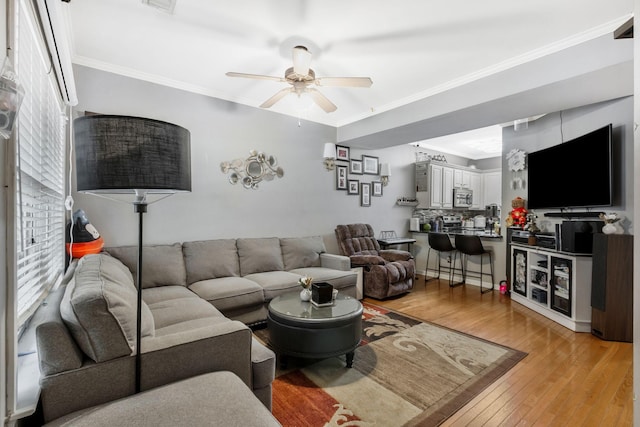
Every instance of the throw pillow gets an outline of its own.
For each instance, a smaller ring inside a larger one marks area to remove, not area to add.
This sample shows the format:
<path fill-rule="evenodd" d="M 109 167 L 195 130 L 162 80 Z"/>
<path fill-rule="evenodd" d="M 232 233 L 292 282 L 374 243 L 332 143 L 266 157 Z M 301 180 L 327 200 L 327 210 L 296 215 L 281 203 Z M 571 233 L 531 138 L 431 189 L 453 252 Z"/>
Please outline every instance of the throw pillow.
<path fill-rule="evenodd" d="M 285 270 L 289 271 L 298 268 L 313 267 L 317 267 L 321 265 L 320 258 L 320 254 L 326 252 L 324 242 L 321 236 L 311 236 L 313 237 L 291 238 L 284 238 L 280 239 Z"/>

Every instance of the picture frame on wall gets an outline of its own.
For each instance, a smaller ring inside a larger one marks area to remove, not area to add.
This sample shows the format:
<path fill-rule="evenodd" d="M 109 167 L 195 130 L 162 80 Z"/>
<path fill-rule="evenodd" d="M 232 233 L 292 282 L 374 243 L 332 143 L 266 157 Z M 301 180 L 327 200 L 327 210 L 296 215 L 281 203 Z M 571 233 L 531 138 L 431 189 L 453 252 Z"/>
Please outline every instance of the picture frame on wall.
<path fill-rule="evenodd" d="M 336 189 L 339 190 L 347 190 L 347 170 L 348 170 L 347 166 L 336 166 Z"/>
<path fill-rule="evenodd" d="M 382 197 L 383 195 L 383 186 L 382 182 L 378 181 L 374 181 L 370 184 L 372 184 L 372 196 L 375 197 Z"/>
<path fill-rule="evenodd" d="M 347 193 L 350 195 L 358 195 L 359 193 L 359 184 L 360 184 L 359 180 L 352 179 L 348 179 L 348 186 Z"/>
<path fill-rule="evenodd" d="M 370 195 L 371 188 L 371 184 L 369 183 L 360 183 L 360 205 L 364 207 L 370 207 L 371 205 L 371 193 Z"/>
<path fill-rule="evenodd" d="M 363 164 L 362 160 L 352 159 L 351 159 L 349 164 L 350 168 L 349 174 L 355 174 L 362 175 L 363 173 Z"/>
<path fill-rule="evenodd" d="M 362 155 L 363 169 L 363 173 L 373 175 L 379 175 L 379 158 L 372 156 Z"/>
<path fill-rule="evenodd" d="M 336 160 L 341 161 L 349 161 L 350 159 L 350 151 L 349 147 L 344 146 L 336 145 Z"/>

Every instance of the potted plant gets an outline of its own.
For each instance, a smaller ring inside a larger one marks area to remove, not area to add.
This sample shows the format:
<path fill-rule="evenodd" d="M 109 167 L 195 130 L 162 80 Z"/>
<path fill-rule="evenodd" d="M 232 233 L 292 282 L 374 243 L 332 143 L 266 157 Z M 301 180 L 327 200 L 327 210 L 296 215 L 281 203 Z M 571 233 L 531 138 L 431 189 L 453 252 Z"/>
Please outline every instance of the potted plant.
<path fill-rule="evenodd" d="M 312 294 L 311 290 L 311 286 L 313 282 L 313 278 L 311 277 L 302 277 L 298 280 L 298 284 L 303 288 L 300 293 L 300 299 L 303 301 L 310 301 L 311 299 Z"/>
<path fill-rule="evenodd" d="M 623 230 L 615 225 L 621 218 L 615 213 L 611 213 L 607 214 L 601 213 L 598 217 L 605 222 L 605 224 L 602 229 L 602 232 L 606 234 L 621 234 Z"/>

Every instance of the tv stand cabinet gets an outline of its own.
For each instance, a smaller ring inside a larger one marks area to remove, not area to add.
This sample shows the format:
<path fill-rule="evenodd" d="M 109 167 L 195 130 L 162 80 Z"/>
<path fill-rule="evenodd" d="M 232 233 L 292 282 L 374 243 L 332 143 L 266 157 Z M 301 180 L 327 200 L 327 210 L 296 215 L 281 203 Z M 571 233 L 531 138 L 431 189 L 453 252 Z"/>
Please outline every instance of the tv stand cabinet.
<path fill-rule="evenodd" d="M 591 289 L 592 259 L 590 255 L 575 254 L 539 247 L 516 243 L 511 244 L 511 299 L 576 332 L 591 332 Z"/>

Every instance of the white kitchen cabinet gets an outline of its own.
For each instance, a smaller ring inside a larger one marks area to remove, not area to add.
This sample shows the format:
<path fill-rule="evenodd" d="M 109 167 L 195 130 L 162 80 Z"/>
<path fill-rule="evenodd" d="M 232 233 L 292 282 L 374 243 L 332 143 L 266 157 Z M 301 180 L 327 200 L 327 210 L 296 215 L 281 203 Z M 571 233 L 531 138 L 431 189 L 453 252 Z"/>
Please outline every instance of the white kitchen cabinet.
<path fill-rule="evenodd" d="M 442 208 L 442 176 L 443 166 L 440 165 L 430 164 L 429 167 L 430 184 L 429 187 L 430 192 L 429 199 L 431 208 Z"/>
<path fill-rule="evenodd" d="M 483 173 L 483 201 L 484 205 L 495 204 L 499 206 L 501 205 L 502 181 L 502 171 L 490 171 Z"/>
<path fill-rule="evenodd" d="M 470 188 L 470 177 L 469 172 L 462 169 L 454 169 L 454 188 Z"/>
<path fill-rule="evenodd" d="M 453 177 L 454 169 L 443 164 L 429 163 L 427 167 L 428 185 L 427 189 L 428 201 L 428 207 L 440 209 L 444 208 L 448 209 L 453 208 Z"/>
<path fill-rule="evenodd" d="M 482 191 L 482 174 L 475 172 L 469 172 L 465 171 L 469 176 L 469 188 L 473 191 L 472 204 L 471 209 L 483 209 L 485 205 L 484 199 Z"/>
<path fill-rule="evenodd" d="M 453 208 L 453 199 L 454 177 L 454 169 L 449 167 L 443 166 L 442 175 L 442 208 Z"/>
<path fill-rule="evenodd" d="M 491 171 L 490 176 L 485 183 L 485 172 L 439 162 L 416 162 L 416 195 L 421 201 L 421 206 L 428 208 L 441 209 L 453 209 L 453 188 L 464 188 L 473 191 L 473 200 L 471 209 L 482 211 L 487 204 L 495 203 L 500 205 L 501 191 L 501 170 Z"/>

